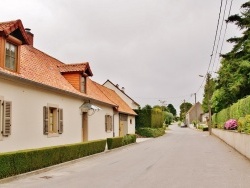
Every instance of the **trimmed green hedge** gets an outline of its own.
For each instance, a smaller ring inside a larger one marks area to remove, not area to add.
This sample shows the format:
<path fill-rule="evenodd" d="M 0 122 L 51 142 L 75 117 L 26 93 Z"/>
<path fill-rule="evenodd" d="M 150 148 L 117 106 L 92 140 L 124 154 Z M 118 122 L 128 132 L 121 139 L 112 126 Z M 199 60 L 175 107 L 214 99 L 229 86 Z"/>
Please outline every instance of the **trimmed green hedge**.
<path fill-rule="evenodd" d="M 165 134 L 165 128 L 138 128 L 136 131 L 136 133 L 142 136 L 147 137 L 155 137 L 153 138 L 161 136 Z"/>
<path fill-rule="evenodd" d="M 31 150 L 26 150 L 14 152 L 4 153 L 0 154 L 0 179 L 19 174 L 39 169 L 53 165 L 68 161 L 79 158 L 97 153 L 104 152 L 106 145 L 106 140 L 97 140 L 93 141 L 68 145 L 49 147 Z"/>
<path fill-rule="evenodd" d="M 136 117 L 136 129 L 139 128 L 143 127 L 160 128 L 163 126 L 164 120 L 164 112 L 160 111 L 156 109 L 150 109 L 152 110 L 146 109 L 142 109 L 140 110 L 135 110 L 135 111 L 138 115 Z"/>
<path fill-rule="evenodd" d="M 240 100 L 236 103 L 227 108 L 222 110 L 216 114 L 215 113 L 212 117 L 212 122 L 214 127 L 215 125 L 219 128 L 223 128 L 225 122 L 230 119 L 234 119 L 238 120 L 243 117 L 244 117 L 249 114 L 250 114 L 250 96 L 247 97 Z M 243 124 L 242 126 L 244 126 Z M 248 129 L 247 127 L 246 129 Z"/>
<path fill-rule="evenodd" d="M 128 134 L 123 137 L 119 137 L 107 138 L 107 143 L 109 151 L 110 150 L 116 148 L 136 142 L 136 135 L 132 134 Z"/>

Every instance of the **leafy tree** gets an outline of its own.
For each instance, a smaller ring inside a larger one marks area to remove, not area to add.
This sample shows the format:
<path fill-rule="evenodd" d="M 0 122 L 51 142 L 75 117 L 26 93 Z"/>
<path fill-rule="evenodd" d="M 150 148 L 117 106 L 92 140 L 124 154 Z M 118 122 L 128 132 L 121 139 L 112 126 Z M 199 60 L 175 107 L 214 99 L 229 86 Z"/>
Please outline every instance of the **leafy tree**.
<path fill-rule="evenodd" d="M 242 36 L 238 37 L 234 37 L 227 40 L 227 41 L 235 44 L 232 50 L 226 54 L 222 55 L 223 59 L 221 62 L 221 66 L 218 72 L 218 78 L 216 81 L 216 89 L 212 97 L 212 106 L 216 112 L 217 112 L 229 106 L 233 103 L 242 98 L 250 94 L 250 0 L 241 6 L 242 10 L 241 14 L 232 15 L 228 18 L 227 22 L 233 23 L 239 27 L 243 31 Z"/>
<path fill-rule="evenodd" d="M 173 114 L 173 116 L 176 116 L 177 112 L 176 114 L 176 110 L 172 104 L 168 104 L 167 109 L 168 107 L 169 112 Z"/>
<path fill-rule="evenodd" d="M 204 93 L 203 97 L 202 106 L 204 112 L 208 112 L 209 110 L 209 102 L 212 97 L 213 94 L 215 89 L 215 83 L 214 79 L 211 78 L 211 74 L 208 73 L 206 77 L 206 83 L 204 89 Z M 210 103 L 211 105 L 211 102 Z"/>
<path fill-rule="evenodd" d="M 144 110 L 152 110 L 152 107 L 151 106 L 147 104 L 148 105 L 146 105 L 141 109 Z"/>
<path fill-rule="evenodd" d="M 192 104 L 188 102 L 183 102 L 180 106 L 180 118 L 181 120 L 185 119 L 185 116 L 188 111 L 192 106 Z"/>
<path fill-rule="evenodd" d="M 169 112 L 164 112 L 164 120 L 166 125 L 170 125 L 172 122 L 174 118 L 173 114 Z"/>

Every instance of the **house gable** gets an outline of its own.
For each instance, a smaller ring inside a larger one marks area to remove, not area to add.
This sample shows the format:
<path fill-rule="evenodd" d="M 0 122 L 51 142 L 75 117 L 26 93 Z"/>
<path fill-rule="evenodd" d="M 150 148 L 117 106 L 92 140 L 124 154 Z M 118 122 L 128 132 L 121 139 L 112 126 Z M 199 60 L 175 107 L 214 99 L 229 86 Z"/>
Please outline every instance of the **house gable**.
<path fill-rule="evenodd" d="M 93 76 L 93 74 L 91 70 L 88 61 L 87 63 L 71 64 L 66 64 L 58 66 L 60 72 L 64 77 L 74 88 L 83 93 L 87 93 L 87 80 L 86 78 L 90 76 Z"/>
<path fill-rule="evenodd" d="M 20 20 L 15 20 L 17 21 L 4 22 L 0 22 L 0 67 L 7 70 L 14 72 L 20 73 L 20 53 L 21 55 L 20 49 L 22 45 L 26 44 L 31 45 L 33 45 L 33 34 L 29 32 L 26 32 Z"/>
<path fill-rule="evenodd" d="M 116 85 L 112 82 L 109 80 L 108 80 L 102 85 L 109 88 L 115 91 L 121 98 L 127 102 L 132 109 L 136 109 L 140 107 L 140 105 L 136 102 L 129 96 L 125 93 L 124 88 L 120 89 L 118 84 Z"/>

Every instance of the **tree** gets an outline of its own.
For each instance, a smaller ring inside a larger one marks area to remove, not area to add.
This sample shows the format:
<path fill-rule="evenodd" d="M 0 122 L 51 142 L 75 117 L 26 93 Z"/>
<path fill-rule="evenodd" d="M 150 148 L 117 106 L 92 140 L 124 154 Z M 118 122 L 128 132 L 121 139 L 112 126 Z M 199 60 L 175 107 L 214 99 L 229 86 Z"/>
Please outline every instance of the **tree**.
<path fill-rule="evenodd" d="M 169 112 L 173 114 L 175 117 L 176 115 L 176 110 L 172 104 L 168 104 L 167 109 L 168 107 Z"/>
<path fill-rule="evenodd" d="M 237 14 L 233 15 L 228 18 L 227 22 L 233 23 L 239 27 L 243 32 L 241 37 L 234 37 L 227 40 L 229 42 L 235 44 L 232 50 L 226 54 L 222 55 L 223 58 L 221 62 L 221 66 L 218 72 L 218 78 L 216 81 L 216 85 L 214 93 L 212 97 L 212 106 L 216 112 L 217 112 L 229 106 L 238 100 L 250 94 L 250 0 L 241 6 L 242 10 L 241 15 Z"/>
<path fill-rule="evenodd" d="M 180 106 L 180 120 L 184 120 L 185 118 L 185 116 L 188 111 L 192 106 L 192 104 L 188 102 L 183 102 Z"/>
<path fill-rule="evenodd" d="M 215 89 L 215 83 L 214 79 L 211 78 L 211 74 L 208 73 L 206 77 L 206 83 L 204 89 L 204 93 L 203 97 L 202 106 L 204 112 L 208 112 L 209 110 L 209 102 L 212 97 L 213 94 Z"/>

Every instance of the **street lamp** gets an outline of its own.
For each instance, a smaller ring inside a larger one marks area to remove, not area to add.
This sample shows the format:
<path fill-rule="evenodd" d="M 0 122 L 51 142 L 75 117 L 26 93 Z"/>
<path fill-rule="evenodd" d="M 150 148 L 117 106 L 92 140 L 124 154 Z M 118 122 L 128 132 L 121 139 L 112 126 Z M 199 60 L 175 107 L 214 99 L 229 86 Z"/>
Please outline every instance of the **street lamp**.
<path fill-rule="evenodd" d="M 207 101 L 208 103 L 209 117 L 208 123 L 209 135 L 211 135 L 211 124 L 212 126 L 211 121 L 211 82 L 210 84 L 211 78 L 211 76 L 208 72 L 206 75 L 206 78 L 208 78 L 207 84 L 208 88 L 208 101 Z M 199 75 L 200 77 L 204 77 L 203 75 Z"/>

